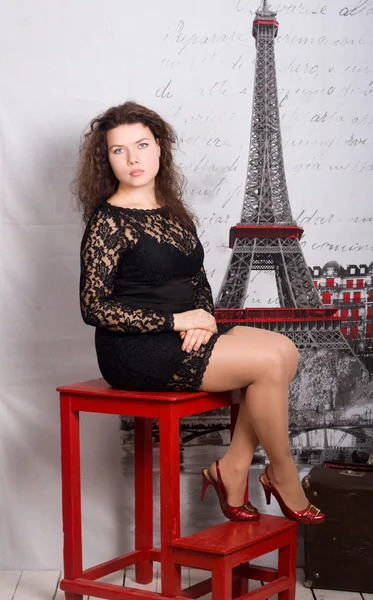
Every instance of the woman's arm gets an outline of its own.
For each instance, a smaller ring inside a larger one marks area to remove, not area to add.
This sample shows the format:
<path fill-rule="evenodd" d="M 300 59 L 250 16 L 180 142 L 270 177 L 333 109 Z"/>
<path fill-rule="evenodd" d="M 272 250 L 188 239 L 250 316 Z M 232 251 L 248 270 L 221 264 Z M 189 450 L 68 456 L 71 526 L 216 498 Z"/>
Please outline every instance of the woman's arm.
<path fill-rule="evenodd" d="M 201 308 L 212 314 L 214 313 L 214 305 L 211 288 L 209 284 L 203 265 L 197 275 L 192 279 L 192 283 L 194 288 L 194 298 L 193 309 Z"/>
<path fill-rule="evenodd" d="M 116 273 L 121 253 L 128 247 L 129 242 L 122 227 L 116 223 L 113 218 L 98 210 L 88 224 L 82 240 L 81 249 L 80 300 L 81 313 L 85 323 L 93 326 L 126 333 L 154 333 L 172 331 L 174 327 L 173 313 L 149 309 L 139 309 L 125 305 L 112 299 Z"/>

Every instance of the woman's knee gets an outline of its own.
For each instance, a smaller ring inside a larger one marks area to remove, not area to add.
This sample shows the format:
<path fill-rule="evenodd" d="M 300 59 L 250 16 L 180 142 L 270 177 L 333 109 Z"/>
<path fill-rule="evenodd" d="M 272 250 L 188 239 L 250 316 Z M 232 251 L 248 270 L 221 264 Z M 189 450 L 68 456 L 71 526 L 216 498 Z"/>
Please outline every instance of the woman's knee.
<path fill-rule="evenodd" d="M 273 344 L 279 348 L 286 358 L 293 361 L 298 361 L 298 352 L 297 348 L 290 338 L 281 333 L 274 331 L 262 329 L 250 326 L 236 326 L 226 333 L 233 337 L 241 339 L 249 344 L 257 344 L 259 343 L 272 346 Z"/>
<path fill-rule="evenodd" d="M 283 357 L 279 351 L 264 344 L 259 344 L 258 347 L 254 344 L 248 345 L 243 340 L 237 339 L 223 334 L 217 341 L 212 352 L 211 356 L 203 377 L 201 390 L 208 391 L 219 391 L 232 390 L 246 387 L 262 378 L 270 369 L 272 373 L 277 373 L 280 364 L 283 365 Z"/>
<path fill-rule="evenodd" d="M 278 346 L 277 347 L 269 348 L 263 353 L 262 362 L 262 367 L 260 375 L 261 379 L 267 382 L 271 381 L 278 382 L 288 382 L 288 363 L 286 355 L 281 350 Z"/>
<path fill-rule="evenodd" d="M 280 351 L 283 355 L 290 377 L 290 381 L 294 376 L 298 367 L 299 357 L 299 352 L 296 346 L 292 340 L 285 336 L 280 334 L 282 338 L 279 344 Z"/>
<path fill-rule="evenodd" d="M 297 357 L 298 359 L 299 353 L 299 352 L 295 344 L 291 339 L 286 336 L 282 334 L 278 334 L 281 336 L 281 346 L 284 352 L 292 357 Z"/>
<path fill-rule="evenodd" d="M 297 348 L 290 338 L 278 332 L 261 329 L 250 326 L 236 326 L 226 334 L 241 340 L 251 348 L 255 345 L 255 351 L 260 355 L 264 354 L 267 362 L 270 366 L 273 376 L 278 372 L 284 373 L 284 367 L 289 383 L 294 376 L 297 368 L 299 357 L 299 353 Z"/>

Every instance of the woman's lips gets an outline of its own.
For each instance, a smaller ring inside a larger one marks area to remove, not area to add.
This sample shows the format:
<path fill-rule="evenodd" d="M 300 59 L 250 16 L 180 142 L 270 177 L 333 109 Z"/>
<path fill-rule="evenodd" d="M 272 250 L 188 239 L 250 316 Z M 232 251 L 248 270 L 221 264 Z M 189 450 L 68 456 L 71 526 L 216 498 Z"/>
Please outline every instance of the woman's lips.
<path fill-rule="evenodd" d="M 137 177 L 143 174 L 145 172 L 141 170 L 138 170 L 130 172 L 130 175 L 134 177 Z"/>

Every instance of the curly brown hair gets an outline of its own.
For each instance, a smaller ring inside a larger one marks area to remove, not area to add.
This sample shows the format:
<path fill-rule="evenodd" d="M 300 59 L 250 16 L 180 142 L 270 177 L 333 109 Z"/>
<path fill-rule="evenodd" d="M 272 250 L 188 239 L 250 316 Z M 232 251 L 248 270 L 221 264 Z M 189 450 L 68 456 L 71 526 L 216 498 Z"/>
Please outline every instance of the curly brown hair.
<path fill-rule="evenodd" d="M 90 122 L 89 129 L 84 135 L 79 151 L 79 160 L 76 175 L 70 186 L 71 193 L 76 197 L 78 209 L 83 213 L 83 220 L 87 223 L 98 206 L 112 196 L 117 190 L 119 183 L 109 163 L 106 136 L 107 131 L 123 124 L 130 124 L 141 123 L 152 131 L 154 138 L 158 139 L 161 150 L 159 171 L 155 179 L 155 189 L 156 197 L 160 205 L 168 208 L 170 214 L 188 227 L 193 229 L 198 220 L 194 213 L 183 203 L 183 191 L 186 180 L 182 172 L 173 160 L 173 151 L 177 141 L 177 136 L 174 128 L 155 112 L 132 101 L 128 101 L 123 104 L 109 108 Z"/>

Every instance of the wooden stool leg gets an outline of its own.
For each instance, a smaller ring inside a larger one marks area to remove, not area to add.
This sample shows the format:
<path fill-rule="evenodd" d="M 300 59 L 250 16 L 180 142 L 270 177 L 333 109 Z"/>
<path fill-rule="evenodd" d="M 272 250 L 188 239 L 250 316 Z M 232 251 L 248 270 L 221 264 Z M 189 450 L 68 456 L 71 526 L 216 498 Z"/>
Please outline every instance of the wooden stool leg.
<path fill-rule="evenodd" d="M 238 415 L 240 404 L 236 401 L 240 399 L 241 391 L 239 390 L 235 390 L 231 392 L 231 401 L 236 403 L 230 405 L 230 432 L 231 440 L 233 435 Z M 244 504 L 248 501 L 249 492 L 248 494 L 248 478 L 247 480 L 246 487 L 244 497 Z"/>
<path fill-rule="evenodd" d="M 161 594 L 167 596 L 179 595 L 181 589 L 181 567 L 173 563 L 172 541 L 180 537 L 180 444 L 179 421 L 175 408 L 172 415 L 171 406 L 163 406 L 160 411 L 159 423 L 160 437 L 160 484 L 161 528 Z"/>
<path fill-rule="evenodd" d="M 230 432 L 232 438 L 233 434 L 237 419 L 239 410 L 239 406 L 240 390 L 235 390 L 231 392 L 230 396 L 232 404 L 230 406 Z"/>
<path fill-rule="evenodd" d="M 214 559 L 212 567 L 212 600 L 232 600 L 232 570 L 231 568 L 224 559 Z"/>
<path fill-rule="evenodd" d="M 152 419 L 139 417 L 135 417 L 135 550 L 150 550 L 153 546 L 153 455 L 152 432 Z M 153 565 L 152 561 L 146 559 L 136 565 L 136 582 L 142 584 L 147 584 L 153 581 Z"/>
<path fill-rule="evenodd" d="M 285 576 L 289 576 L 289 588 L 286 590 L 278 594 L 278 600 L 295 600 L 296 582 L 296 568 L 297 546 L 297 527 L 293 527 L 289 533 L 289 544 L 279 549 L 278 566 L 278 577 Z"/>
<path fill-rule="evenodd" d="M 81 518 L 81 493 L 80 460 L 79 413 L 72 410 L 72 397 L 66 394 L 61 394 L 60 399 L 61 431 L 61 456 L 62 478 L 62 499 L 64 546 L 63 552 L 64 562 L 64 579 L 74 579 L 82 576 L 82 541 Z M 84 595 L 65 593 L 66 600 L 82 600 Z"/>
<path fill-rule="evenodd" d="M 237 568 L 234 568 L 232 574 L 232 599 L 238 598 L 249 591 L 249 581 L 247 577 L 244 577 L 238 573 L 236 573 Z"/>

